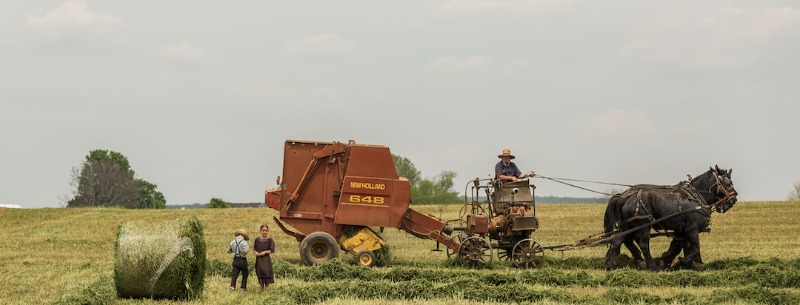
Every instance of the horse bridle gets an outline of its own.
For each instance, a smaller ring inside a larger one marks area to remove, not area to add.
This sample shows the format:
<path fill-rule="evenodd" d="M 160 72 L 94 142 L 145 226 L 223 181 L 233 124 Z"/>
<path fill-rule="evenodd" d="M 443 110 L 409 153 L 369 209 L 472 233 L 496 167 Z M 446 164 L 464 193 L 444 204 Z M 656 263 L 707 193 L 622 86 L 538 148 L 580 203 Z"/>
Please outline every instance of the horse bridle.
<path fill-rule="evenodd" d="M 723 184 L 721 180 L 717 171 L 711 171 L 716 181 L 713 185 L 710 186 L 707 192 L 712 193 L 711 189 L 716 185 L 716 189 L 714 193 L 715 197 L 721 193 L 725 195 L 719 199 L 714 203 L 709 206 L 714 210 L 716 206 L 724 202 L 730 201 L 731 198 L 735 195 L 735 191 L 731 190 L 733 187 L 733 183 L 731 182 L 730 189 L 726 188 Z"/>

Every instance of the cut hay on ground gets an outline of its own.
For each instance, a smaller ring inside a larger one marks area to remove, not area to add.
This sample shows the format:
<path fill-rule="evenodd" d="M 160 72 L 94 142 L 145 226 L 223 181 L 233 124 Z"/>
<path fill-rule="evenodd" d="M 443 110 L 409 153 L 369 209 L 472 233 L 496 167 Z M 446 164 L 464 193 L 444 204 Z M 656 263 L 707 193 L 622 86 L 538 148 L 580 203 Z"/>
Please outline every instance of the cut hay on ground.
<path fill-rule="evenodd" d="M 114 276 L 117 295 L 124 298 L 183 299 L 196 299 L 202 295 L 206 262 L 206 248 L 202 227 L 195 216 L 184 220 L 164 223 L 140 222 L 125 221 L 118 229 L 115 250 Z"/>

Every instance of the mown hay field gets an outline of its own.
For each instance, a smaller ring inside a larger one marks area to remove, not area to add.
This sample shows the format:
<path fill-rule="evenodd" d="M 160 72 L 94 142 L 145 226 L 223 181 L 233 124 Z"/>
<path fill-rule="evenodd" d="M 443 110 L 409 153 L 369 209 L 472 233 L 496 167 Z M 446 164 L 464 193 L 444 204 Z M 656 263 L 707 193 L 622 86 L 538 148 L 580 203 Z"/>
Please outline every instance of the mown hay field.
<path fill-rule="evenodd" d="M 387 228 L 383 235 L 391 246 L 392 259 L 388 267 L 368 269 L 350 265 L 351 256 L 342 254 L 339 261 L 320 267 L 302 267 L 296 240 L 281 233 L 271 220 L 277 213 L 267 208 L 233 209 L 136 210 L 108 208 L 46 209 L 0 209 L 0 277 L 0 304 L 309 304 L 505 304 L 509 303 L 572 304 L 662 303 L 667 304 L 800 304 L 800 203 L 778 202 L 739 202 L 730 212 L 712 215 L 712 232 L 701 235 L 703 259 L 707 262 L 696 271 L 683 270 L 654 273 L 638 269 L 626 256 L 616 261 L 622 268 L 608 273 L 602 269 L 605 246 L 565 252 L 547 251 L 545 267 L 534 270 L 519 270 L 504 262 L 495 262 L 488 268 L 475 269 L 458 266 L 442 252 L 434 252 L 435 242 L 415 238 L 401 231 Z M 202 299 L 189 302 L 116 299 L 113 280 L 114 240 L 118 225 L 127 220 L 166 221 L 196 216 L 203 224 L 209 264 Z M 269 224 L 277 246 L 275 255 L 276 284 L 263 294 L 258 291 L 256 278 L 251 275 L 248 292 L 228 292 L 230 259 L 225 250 L 236 229 L 245 228 L 254 236 L 261 223 Z M 604 205 L 591 204 L 551 205 L 540 204 L 536 207 L 541 226 L 532 237 L 545 246 L 569 243 L 601 231 Z M 459 205 L 415 206 L 419 210 L 446 219 L 457 218 Z M 658 238 L 653 241 L 653 254 L 657 256 L 667 248 L 668 239 Z"/>

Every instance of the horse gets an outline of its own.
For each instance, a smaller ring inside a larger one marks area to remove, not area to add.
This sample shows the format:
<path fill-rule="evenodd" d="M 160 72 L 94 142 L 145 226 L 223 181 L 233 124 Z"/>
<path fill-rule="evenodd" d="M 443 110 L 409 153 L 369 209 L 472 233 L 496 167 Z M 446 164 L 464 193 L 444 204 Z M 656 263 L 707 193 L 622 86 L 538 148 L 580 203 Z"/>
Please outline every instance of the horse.
<path fill-rule="evenodd" d="M 685 268 L 692 268 L 694 262 L 702 262 L 700 252 L 699 233 L 707 230 L 712 212 L 726 213 L 736 203 L 738 194 L 731 179 L 732 170 L 724 170 L 716 166 L 688 181 L 682 181 L 675 185 L 664 186 L 643 184 L 635 185 L 624 192 L 613 196 L 609 201 L 604 218 L 604 228 L 607 236 L 612 236 L 606 256 L 605 267 L 608 271 L 614 268 L 613 263 L 623 243 L 630 250 L 635 259 L 641 262 L 643 254 L 647 268 L 658 272 L 659 267 L 652 258 L 649 245 L 650 233 L 651 228 L 658 230 L 671 231 L 674 237 L 669 250 L 662 254 L 662 262 L 671 262 L 683 249 L 685 256 L 678 262 Z M 628 234 L 613 234 L 633 230 Z"/>

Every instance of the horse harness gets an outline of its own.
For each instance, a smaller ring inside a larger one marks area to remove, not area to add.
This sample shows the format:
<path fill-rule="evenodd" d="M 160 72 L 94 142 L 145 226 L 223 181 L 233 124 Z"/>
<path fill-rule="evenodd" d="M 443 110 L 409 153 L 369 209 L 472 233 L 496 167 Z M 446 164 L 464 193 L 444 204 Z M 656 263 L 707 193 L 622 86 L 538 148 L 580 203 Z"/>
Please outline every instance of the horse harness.
<path fill-rule="evenodd" d="M 717 172 L 713 170 L 712 174 L 715 179 L 715 183 L 710 186 L 708 190 L 704 190 L 698 191 L 704 193 L 713 194 L 715 198 L 720 194 L 724 195 L 715 202 L 707 206 L 713 212 L 719 204 L 729 201 L 735 194 L 735 191 L 732 191 L 733 187 L 732 182 L 730 188 L 726 188 L 722 182 Z M 712 192 L 711 189 L 715 187 L 716 185 L 716 190 Z M 693 188 L 692 188 L 692 191 L 699 192 Z M 691 176 L 689 179 L 691 180 Z"/>
<path fill-rule="evenodd" d="M 720 201 L 710 206 L 705 201 L 687 181 L 683 181 L 676 186 L 667 185 L 663 186 L 653 186 L 646 188 L 634 189 L 630 189 L 620 195 L 622 202 L 625 202 L 629 198 L 635 194 L 636 196 L 636 208 L 634 212 L 634 216 L 620 222 L 617 226 L 621 226 L 626 223 L 637 220 L 648 219 L 649 223 L 643 226 L 652 225 L 685 213 L 698 211 L 708 217 L 713 210 L 713 207 L 723 201 Z M 700 203 L 697 207 L 684 210 L 683 205 L 678 204 L 679 212 L 657 219 L 655 219 L 651 211 L 648 210 L 642 198 L 642 191 L 667 190 L 670 194 Z M 645 213 L 639 216 L 640 210 Z M 661 231 L 657 228 L 653 227 L 657 231 Z"/>

